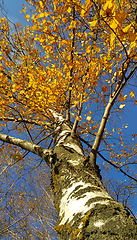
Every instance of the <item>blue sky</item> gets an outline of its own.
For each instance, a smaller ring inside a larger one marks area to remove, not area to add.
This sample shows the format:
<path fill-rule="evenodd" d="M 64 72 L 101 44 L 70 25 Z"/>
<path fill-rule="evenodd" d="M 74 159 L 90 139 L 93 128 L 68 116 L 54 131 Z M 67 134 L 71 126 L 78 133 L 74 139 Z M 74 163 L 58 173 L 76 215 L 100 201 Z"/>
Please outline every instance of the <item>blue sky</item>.
<path fill-rule="evenodd" d="M 14 23 L 19 22 L 20 22 L 25 25 L 26 21 L 27 22 L 24 18 L 22 14 L 20 13 L 22 6 L 23 2 L 25 5 L 25 0 L 4 0 L 5 4 L 5 10 L 6 8 L 8 18 Z"/>
<path fill-rule="evenodd" d="M 123 128 L 123 134 L 124 132 L 127 136 L 127 138 L 132 139 L 132 134 L 136 134 L 137 132 L 137 103 L 136 106 L 130 105 L 129 107 L 128 103 L 125 110 L 122 110 L 124 114 L 123 124 L 128 123 L 128 127 L 127 128 Z M 5 0 L 6 9 L 8 10 L 8 14 L 7 15 L 10 20 L 15 23 L 17 22 L 21 22 L 23 25 L 27 24 L 27 22 L 24 18 L 22 14 L 20 13 L 22 6 L 23 2 L 24 3 L 26 2 L 23 0 Z M 124 179 L 126 177 L 116 171 L 112 171 L 111 176 L 115 177 L 116 179 L 118 178 L 119 180 Z M 135 203 L 136 201 L 137 200 L 133 199 L 134 205 L 134 213 L 137 214 L 137 207 Z M 106 153 L 103 153 L 105 158 L 106 157 L 109 161 L 109 155 L 108 157 Z M 127 94 L 128 95 L 131 90 L 126 90 L 125 94 Z M 127 98 L 130 99 L 130 97 Z M 101 161 L 103 162 L 102 159 Z M 137 86 L 136 87 L 137 89 Z M 137 96 L 136 97 L 137 99 Z M 135 140 L 136 142 L 136 139 Z"/>

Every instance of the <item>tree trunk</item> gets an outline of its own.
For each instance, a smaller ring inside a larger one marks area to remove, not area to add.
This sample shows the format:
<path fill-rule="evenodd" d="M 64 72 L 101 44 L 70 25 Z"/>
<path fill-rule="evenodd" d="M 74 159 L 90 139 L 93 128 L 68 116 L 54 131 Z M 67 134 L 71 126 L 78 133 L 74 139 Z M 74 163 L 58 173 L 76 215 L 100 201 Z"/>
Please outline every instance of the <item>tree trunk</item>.
<path fill-rule="evenodd" d="M 69 240 L 82 239 L 84 240 L 89 239 L 102 240 L 120 239 L 122 240 L 137 239 L 137 226 L 135 221 L 125 209 L 123 205 L 115 201 L 108 193 L 103 185 L 101 178 L 100 171 L 98 166 L 92 166 L 91 158 L 85 158 L 83 152 L 82 146 L 77 135 L 75 136 L 71 136 L 71 128 L 64 120 L 61 125 L 56 124 L 56 135 L 55 148 L 53 148 L 52 163 L 52 171 L 51 183 L 54 194 L 54 200 L 56 209 L 58 213 L 59 219 L 58 225 L 55 227 L 61 240 L 71 239 Z"/>

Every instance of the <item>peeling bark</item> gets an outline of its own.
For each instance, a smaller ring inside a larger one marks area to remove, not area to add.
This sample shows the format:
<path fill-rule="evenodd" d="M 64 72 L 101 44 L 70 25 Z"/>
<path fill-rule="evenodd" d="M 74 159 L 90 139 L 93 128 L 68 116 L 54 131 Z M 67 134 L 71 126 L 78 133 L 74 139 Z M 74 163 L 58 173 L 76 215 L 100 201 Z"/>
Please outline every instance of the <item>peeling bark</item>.
<path fill-rule="evenodd" d="M 42 157 L 51 168 L 51 184 L 54 195 L 54 202 L 59 218 L 56 228 L 60 240 L 79 240 L 77 239 L 88 240 L 92 239 L 99 240 L 113 240 L 117 239 L 124 240 L 137 240 L 137 225 L 135 221 L 121 203 L 116 202 L 109 194 L 106 190 L 102 182 L 99 168 L 96 164 L 96 152 L 92 151 L 89 157 L 85 157 L 81 143 L 77 134 L 72 134 L 72 128 L 66 120 L 59 114 L 51 110 L 55 120 L 53 124 L 55 136 L 55 146 L 48 150 L 45 149 L 35 144 L 3 134 L 0 134 L 0 140 L 15 145 L 32 152 Z"/>
<path fill-rule="evenodd" d="M 56 209 L 58 213 L 59 219 L 58 225 L 56 227 L 60 240 L 91 239 L 109 239 L 107 240 L 116 239 L 130 239 L 134 240 L 137 239 L 137 227 L 135 221 L 125 209 L 123 205 L 115 201 L 108 193 L 102 183 L 99 167 L 90 163 L 90 157 L 85 158 L 81 144 L 78 136 L 71 137 L 71 126 L 70 128 L 64 120 L 58 129 L 56 140 L 56 145 L 53 151 L 54 153 L 52 161 L 52 171 L 51 184 L 54 194 L 54 200 Z"/>

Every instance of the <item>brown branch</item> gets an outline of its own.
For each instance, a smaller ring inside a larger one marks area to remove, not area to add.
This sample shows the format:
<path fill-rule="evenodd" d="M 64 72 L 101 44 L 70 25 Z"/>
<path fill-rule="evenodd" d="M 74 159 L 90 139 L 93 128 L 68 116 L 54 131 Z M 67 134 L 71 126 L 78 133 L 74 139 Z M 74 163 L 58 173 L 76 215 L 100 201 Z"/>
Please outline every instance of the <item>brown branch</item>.
<path fill-rule="evenodd" d="M 122 74 L 119 81 L 116 86 L 114 92 L 110 95 L 108 104 L 107 105 L 105 109 L 104 114 L 101 121 L 100 126 L 99 128 L 93 144 L 90 155 L 90 161 L 92 165 L 96 165 L 96 155 L 102 138 L 106 124 L 110 111 L 116 99 L 128 81 L 134 72 L 135 70 L 130 74 L 126 78 L 125 75 L 126 73 L 129 65 L 129 61 L 128 59 L 126 60 L 124 62 L 122 68 Z M 128 60 L 128 63 L 127 61 Z"/>
<path fill-rule="evenodd" d="M 113 104 L 119 94 L 126 84 L 129 79 L 128 77 L 125 77 L 125 75 L 127 71 L 129 64 L 129 60 L 127 64 L 126 60 L 123 64 L 122 69 L 122 74 L 119 80 L 119 82 L 117 82 L 115 89 L 111 97 L 113 98 Z M 126 64 L 125 68 L 124 65 L 124 64 Z M 123 81 L 124 79 L 124 83 Z"/>
<path fill-rule="evenodd" d="M 10 108 L 14 109 L 19 115 L 21 119 L 23 124 L 27 131 L 29 136 L 30 136 L 31 141 L 33 142 L 33 139 L 27 126 L 25 121 L 23 121 L 23 118 L 21 114 L 18 110 L 13 108 L 10 106 Z"/>
<path fill-rule="evenodd" d="M 125 175 L 129 177 L 131 179 L 137 182 L 137 179 L 136 179 L 128 174 L 119 167 L 114 164 L 110 161 L 108 160 L 104 157 L 103 156 L 103 155 L 98 152 L 97 152 L 100 157 L 108 163 L 112 165 L 114 167 L 120 171 Z"/>
<path fill-rule="evenodd" d="M 74 136 L 75 135 L 79 120 L 79 118 L 81 114 L 83 102 L 83 94 L 82 94 L 80 102 L 80 104 L 77 115 L 75 119 L 75 121 L 72 128 L 71 135 L 72 136 Z"/>
<path fill-rule="evenodd" d="M 137 64 L 131 71 L 127 77 L 128 81 L 130 79 L 135 72 L 136 68 L 137 70 Z"/>
<path fill-rule="evenodd" d="M 101 17 L 101 18 L 111 30 L 115 35 L 121 44 L 126 54 L 127 59 L 128 58 L 128 54 L 126 49 L 124 45 L 117 34 L 115 32 L 113 29 L 114 28 L 111 28 L 109 24 L 105 21 L 103 17 Z"/>
<path fill-rule="evenodd" d="M 119 167 L 114 164 L 110 161 L 105 158 L 98 150 L 97 153 L 104 161 L 105 161 L 110 164 L 114 167 L 120 171 L 125 175 L 129 177 L 131 179 L 137 182 L 137 179 L 131 176 L 124 171 Z M 80 136 L 80 140 L 84 142 L 86 145 L 92 149 L 92 145 L 90 144 L 85 140 L 81 137 Z"/>
<path fill-rule="evenodd" d="M 70 122 L 70 104 L 71 100 L 72 86 L 73 70 L 73 66 L 70 71 L 70 82 L 68 91 L 67 102 L 66 116 L 66 120 Z M 75 37 L 75 29 L 74 27 L 72 31 L 73 37 L 71 47 L 72 47 L 71 54 L 71 61 L 73 65 L 74 57 L 74 53 Z M 75 18 L 75 7 L 73 4 L 72 11 L 72 15 L 74 21 Z"/>

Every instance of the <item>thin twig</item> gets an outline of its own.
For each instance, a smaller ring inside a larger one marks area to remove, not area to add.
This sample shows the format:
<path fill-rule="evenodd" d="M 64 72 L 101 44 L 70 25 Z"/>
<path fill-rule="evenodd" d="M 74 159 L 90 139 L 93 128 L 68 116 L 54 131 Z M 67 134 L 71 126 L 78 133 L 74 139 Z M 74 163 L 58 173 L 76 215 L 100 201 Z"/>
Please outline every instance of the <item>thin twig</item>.
<path fill-rule="evenodd" d="M 128 58 L 128 54 L 126 49 L 124 45 L 117 34 L 115 32 L 113 29 L 114 28 L 111 28 L 109 24 L 108 25 L 107 20 L 106 22 L 102 16 L 101 18 L 111 30 L 115 35 L 121 44 L 126 54 L 127 59 Z"/>
<path fill-rule="evenodd" d="M 107 162 L 120 171 L 125 175 L 129 177 L 131 179 L 137 182 L 137 179 L 131 176 L 124 171 L 119 167 L 114 164 L 110 161 L 106 159 L 103 155 L 98 152 L 97 153 L 101 158 Z"/>
<path fill-rule="evenodd" d="M 125 175 L 129 177 L 131 179 L 137 182 L 137 179 L 136 179 L 128 174 L 119 167 L 114 164 L 110 161 L 105 158 L 98 150 L 97 153 L 104 161 L 105 161 L 110 164 L 114 167 L 120 171 Z M 80 140 L 84 142 L 88 147 L 92 148 L 92 145 L 90 144 L 85 140 L 81 137 L 80 136 Z"/>
<path fill-rule="evenodd" d="M 21 114 L 18 110 L 13 108 L 19 115 L 22 121 L 22 122 L 26 129 L 29 135 L 32 142 L 33 142 L 33 139 L 27 126 L 25 121 L 23 121 L 23 118 Z M 12 108 L 11 105 L 10 108 Z"/>
<path fill-rule="evenodd" d="M 7 227 L 1 230 L 0 233 L 0 234 L 3 233 L 7 232 L 9 228 L 13 226 L 13 225 L 17 223 L 28 216 L 33 212 L 34 208 L 34 206 L 30 212 L 29 210 L 29 213 L 19 219 L 15 221 Z"/>
<path fill-rule="evenodd" d="M 39 126 L 46 126 L 50 128 L 49 124 L 48 123 L 46 124 L 47 123 L 41 124 L 41 123 L 39 120 L 38 122 L 34 120 L 30 120 L 22 117 L 22 119 L 18 118 L 14 117 L 16 118 L 12 117 L 8 117 L 4 116 L 6 117 L 0 117 L 0 121 L 8 121 L 15 122 L 24 123 L 33 124 Z M 15 111 L 17 110 L 15 109 L 14 109 Z"/>

